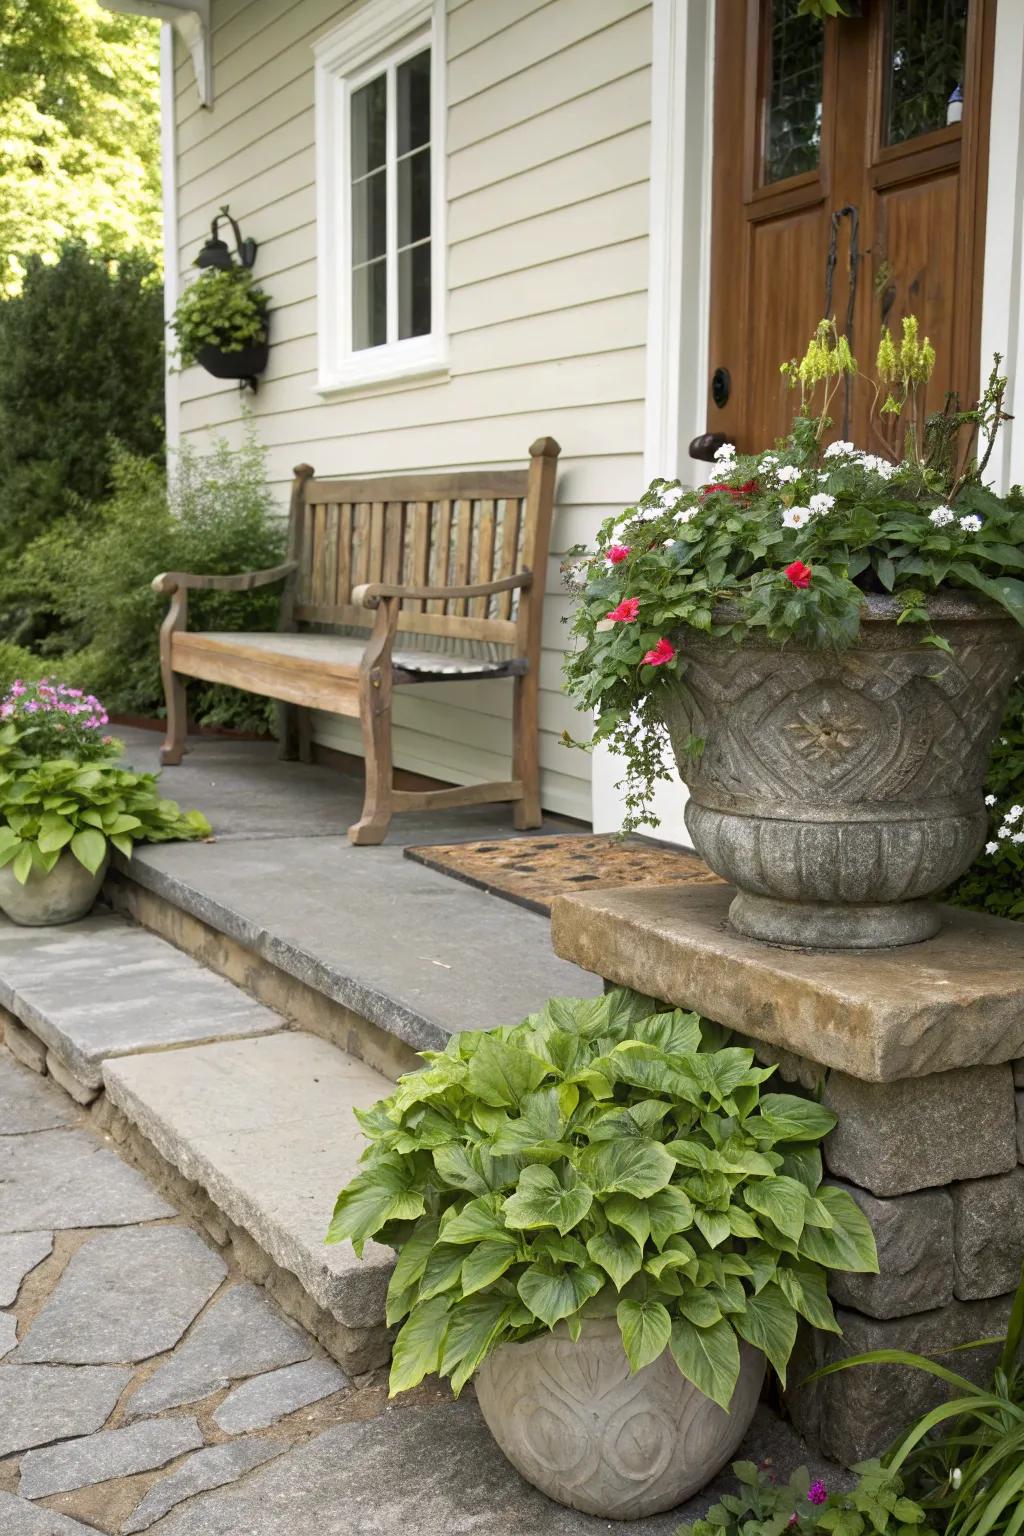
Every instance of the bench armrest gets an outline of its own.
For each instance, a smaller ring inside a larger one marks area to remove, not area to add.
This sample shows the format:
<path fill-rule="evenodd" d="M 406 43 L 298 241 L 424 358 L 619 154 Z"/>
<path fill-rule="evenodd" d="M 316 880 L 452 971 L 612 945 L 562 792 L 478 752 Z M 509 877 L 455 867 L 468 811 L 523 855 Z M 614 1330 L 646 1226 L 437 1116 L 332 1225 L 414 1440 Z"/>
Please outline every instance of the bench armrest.
<path fill-rule="evenodd" d="M 169 594 L 182 589 L 225 591 L 248 591 L 270 584 L 291 574 L 297 569 L 297 562 L 289 561 L 279 566 L 265 570 L 223 575 L 207 575 L 179 572 L 162 573 L 154 578 L 151 584 L 154 591 Z"/>
<path fill-rule="evenodd" d="M 468 586 L 438 587 L 380 583 L 368 583 L 354 587 L 351 594 L 353 605 L 377 608 L 383 598 L 408 598 L 428 600 L 452 600 L 486 596 L 518 588 L 528 588 L 534 579 L 531 571 L 523 571 L 512 576 L 486 583 Z"/>

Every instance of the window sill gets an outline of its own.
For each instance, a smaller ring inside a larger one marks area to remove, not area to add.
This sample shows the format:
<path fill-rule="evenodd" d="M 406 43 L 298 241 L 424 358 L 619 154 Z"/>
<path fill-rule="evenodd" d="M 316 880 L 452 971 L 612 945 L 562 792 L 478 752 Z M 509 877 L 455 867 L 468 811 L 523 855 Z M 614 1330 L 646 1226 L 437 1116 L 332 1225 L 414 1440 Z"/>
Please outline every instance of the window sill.
<path fill-rule="evenodd" d="M 328 399 L 360 393 L 384 391 L 412 382 L 421 383 L 446 381 L 449 376 L 448 355 L 438 352 L 430 356 L 404 362 L 380 359 L 370 366 L 356 366 L 342 370 L 337 375 L 320 378 L 313 391 L 318 396 Z"/>

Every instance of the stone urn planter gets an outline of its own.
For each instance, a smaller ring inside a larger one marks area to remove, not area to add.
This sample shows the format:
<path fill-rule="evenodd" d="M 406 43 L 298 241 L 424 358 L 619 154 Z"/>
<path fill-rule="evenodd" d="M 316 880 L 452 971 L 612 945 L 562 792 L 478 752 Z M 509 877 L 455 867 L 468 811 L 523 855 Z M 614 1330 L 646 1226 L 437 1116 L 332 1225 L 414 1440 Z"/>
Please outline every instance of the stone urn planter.
<path fill-rule="evenodd" d="M 896 946 L 927 939 L 941 927 L 940 911 L 928 900 L 955 880 L 977 855 L 987 829 L 982 787 L 989 753 L 1014 678 L 1024 664 L 1024 631 L 1003 611 L 966 595 L 952 594 L 929 600 L 933 629 L 952 646 L 953 655 L 920 643 L 920 626 L 895 623 L 899 608 L 890 597 L 866 596 L 859 644 L 847 651 L 809 650 L 792 641 L 783 648 L 751 636 L 741 643 L 687 631 L 678 641 L 687 665 L 664 691 L 664 715 L 682 777 L 691 791 L 685 819 L 695 847 L 712 869 L 739 888 L 729 912 L 732 927 L 748 936 L 784 945 L 841 949 Z M 699 759 L 688 755 L 684 745 L 692 735 L 705 743 Z"/>
<path fill-rule="evenodd" d="M 484 1418 L 502 1452 L 527 1480 L 557 1502 L 597 1516 L 623 1520 L 640 1519 L 674 1507 L 707 1484 L 735 1453 L 754 1415 L 765 1370 L 764 1356 L 741 1342 L 741 1372 L 728 1414 L 682 1376 L 667 1350 L 651 1364 L 631 1375 L 614 1316 L 585 1320 L 579 1340 L 574 1343 L 563 1323 L 554 1332 L 520 1343 L 506 1344 L 486 1359 L 476 1378 L 476 1392 Z"/>
<path fill-rule="evenodd" d="M 71 922 L 86 916 L 95 903 L 103 883 L 108 863 L 107 857 L 93 875 L 69 852 L 64 851 L 48 874 L 33 869 L 24 885 L 17 881 L 9 864 L 0 870 L 0 910 L 15 923 L 26 926 L 47 926 Z"/>

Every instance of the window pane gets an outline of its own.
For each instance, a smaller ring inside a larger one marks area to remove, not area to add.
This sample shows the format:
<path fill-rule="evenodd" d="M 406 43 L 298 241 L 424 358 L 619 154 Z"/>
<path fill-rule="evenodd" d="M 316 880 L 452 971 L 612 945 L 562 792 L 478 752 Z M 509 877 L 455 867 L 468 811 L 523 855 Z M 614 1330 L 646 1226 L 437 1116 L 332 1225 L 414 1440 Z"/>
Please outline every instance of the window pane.
<path fill-rule="evenodd" d="M 351 174 L 354 180 L 383 165 L 385 161 L 387 88 L 386 75 L 381 75 L 353 93 L 351 99 Z"/>
<path fill-rule="evenodd" d="M 426 147 L 398 163 L 398 246 L 402 247 L 429 237 L 431 233 L 430 172 L 430 149 Z"/>
<path fill-rule="evenodd" d="M 429 142 L 430 136 L 430 50 L 428 49 L 399 66 L 396 73 L 397 117 L 397 154 L 402 155 Z"/>
<path fill-rule="evenodd" d="M 353 270 L 352 289 L 353 317 L 353 351 L 384 344 L 387 340 L 386 327 L 386 260 L 381 259 Z"/>
<path fill-rule="evenodd" d="M 431 329 L 431 241 L 403 251 L 399 254 L 399 339 L 428 334 Z"/>
<path fill-rule="evenodd" d="M 798 0 L 773 0 L 770 9 L 770 62 L 766 109 L 764 161 L 764 183 L 773 183 L 818 167 L 820 147 L 824 42 L 824 28 L 821 21 L 813 17 L 797 15 Z"/>
<path fill-rule="evenodd" d="M 386 246 L 386 171 L 382 169 L 354 184 L 352 188 L 352 259 L 354 265 L 385 255 Z"/>
<path fill-rule="evenodd" d="M 896 144 L 935 130 L 960 119 L 968 10 L 968 0 L 891 0 L 888 7 L 886 140 Z"/>

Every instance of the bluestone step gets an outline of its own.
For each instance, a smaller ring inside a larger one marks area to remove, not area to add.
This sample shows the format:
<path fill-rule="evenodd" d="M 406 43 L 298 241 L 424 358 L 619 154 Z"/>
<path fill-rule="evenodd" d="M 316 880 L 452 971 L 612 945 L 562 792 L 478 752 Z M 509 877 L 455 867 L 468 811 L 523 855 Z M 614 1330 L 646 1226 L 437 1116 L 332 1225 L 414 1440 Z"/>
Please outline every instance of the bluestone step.
<path fill-rule="evenodd" d="M 297 1278 L 306 1294 L 346 1328 L 358 1332 L 382 1326 L 386 1289 L 394 1256 L 388 1248 L 369 1242 L 360 1262 L 348 1243 L 328 1247 L 323 1243 L 338 1190 L 355 1172 L 364 1141 L 352 1112 L 388 1094 L 394 1086 L 363 1062 L 318 1037 L 298 1032 L 106 1061 L 103 1075 L 108 1098 L 185 1179 L 197 1182 L 232 1223 L 244 1229 L 267 1256 Z"/>
<path fill-rule="evenodd" d="M 105 1059 L 206 1041 L 263 1035 L 285 1028 L 283 1018 L 156 935 L 109 912 L 98 912 L 76 923 L 41 929 L 23 928 L 0 918 L 0 1004 L 40 1040 L 86 1090 L 98 1090 L 102 1084 L 102 1065 Z"/>

